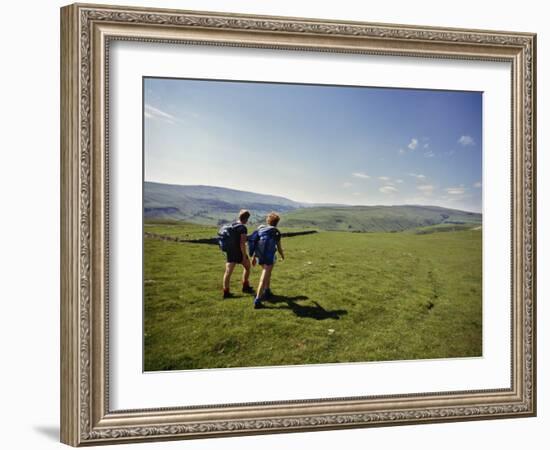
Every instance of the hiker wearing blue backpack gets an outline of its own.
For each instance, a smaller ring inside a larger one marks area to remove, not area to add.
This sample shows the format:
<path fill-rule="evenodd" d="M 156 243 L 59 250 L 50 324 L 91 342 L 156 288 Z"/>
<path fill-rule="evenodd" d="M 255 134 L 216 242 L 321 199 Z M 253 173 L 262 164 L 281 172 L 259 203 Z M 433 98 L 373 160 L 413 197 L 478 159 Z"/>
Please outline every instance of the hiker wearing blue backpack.
<path fill-rule="evenodd" d="M 283 249 L 281 243 L 281 234 L 277 227 L 280 220 L 280 216 L 272 212 L 266 218 L 266 225 L 260 225 L 248 239 L 249 247 L 249 253 L 252 258 L 252 264 L 256 265 L 256 257 L 263 269 L 261 275 L 254 303 L 254 309 L 264 308 L 262 300 L 267 299 L 273 296 L 270 286 L 271 277 L 276 258 L 276 251 L 280 254 L 282 260 L 285 259 Z"/>
<path fill-rule="evenodd" d="M 226 261 L 225 270 L 223 278 L 223 298 L 230 298 L 233 296 L 230 291 L 230 282 L 232 274 L 237 264 L 243 264 L 242 292 L 246 293 L 255 294 L 249 283 L 249 278 L 251 265 L 245 249 L 245 245 L 247 241 L 247 235 L 248 231 L 246 225 L 250 216 L 250 212 L 242 209 L 239 213 L 239 220 L 231 224 L 222 225 L 218 233 L 220 246 L 222 251 L 226 253 Z"/>

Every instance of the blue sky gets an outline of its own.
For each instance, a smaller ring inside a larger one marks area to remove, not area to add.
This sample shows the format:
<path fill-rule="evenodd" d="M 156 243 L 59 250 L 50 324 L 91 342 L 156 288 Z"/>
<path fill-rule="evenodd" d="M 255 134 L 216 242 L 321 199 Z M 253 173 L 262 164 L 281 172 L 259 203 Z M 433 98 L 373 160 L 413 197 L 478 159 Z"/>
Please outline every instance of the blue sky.
<path fill-rule="evenodd" d="M 260 83 L 144 78 L 144 160 L 145 180 L 184 185 L 212 185 L 282 196 L 298 201 L 317 203 L 339 203 L 352 205 L 411 204 L 435 205 L 481 212 L 482 184 L 482 93 L 471 92 Z"/>

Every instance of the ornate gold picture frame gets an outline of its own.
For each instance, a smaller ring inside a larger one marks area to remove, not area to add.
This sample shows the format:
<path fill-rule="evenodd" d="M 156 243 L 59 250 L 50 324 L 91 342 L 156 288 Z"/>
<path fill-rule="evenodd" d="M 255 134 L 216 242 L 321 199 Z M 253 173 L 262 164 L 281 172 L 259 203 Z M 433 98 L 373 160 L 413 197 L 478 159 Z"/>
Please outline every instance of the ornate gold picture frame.
<path fill-rule="evenodd" d="M 308 431 L 345 428 L 534 416 L 536 412 L 536 117 L 536 34 L 526 33 L 425 27 L 217 13 L 75 4 L 61 8 L 61 441 L 72 446 L 284 432 Z M 315 399 L 216 405 L 116 411 L 110 407 L 109 366 L 109 238 L 109 61 L 111 44 L 119 40 L 173 44 L 344 53 L 362 55 L 404 56 L 472 61 L 501 61 L 511 64 L 511 150 L 511 213 L 511 385 L 507 388 L 445 392 L 410 393 L 397 395 Z"/>

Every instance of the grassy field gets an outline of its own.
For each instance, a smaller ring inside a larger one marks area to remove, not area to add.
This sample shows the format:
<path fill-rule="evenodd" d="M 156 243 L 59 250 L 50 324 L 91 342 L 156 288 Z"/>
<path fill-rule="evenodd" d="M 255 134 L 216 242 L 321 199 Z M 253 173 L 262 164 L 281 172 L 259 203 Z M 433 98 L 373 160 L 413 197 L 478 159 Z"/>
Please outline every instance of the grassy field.
<path fill-rule="evenodd" d="M 482 351 L 481 250 L 481 229 L 471 229 L 426 233 L 424 227 L 421 233 L 357 233 L 334 231 L 322 231 L 316 234 L 282 239 L 287 259 L 278 261 L 273 273 L 272 288 L 276 296 L 263 310 L 253 310 L 253 296 L 240 293 L 241 268 L 237 268 L 232 281 L 233 299 L 221 300 L 221 285 L 225 258 L 217 246 L 176 242 L 148 238 L 144 240 L 144 290 L 145 294 L 144 357 L 146 371 L 370 361 L 378 361 L 480 356 Z M 216 228 L 189 224 L 162 223 L 145 225 L 146 232 L 190 239 L 216 236 Z M 260 272 L 256 267 L 250 280 L 256 287 Z"/>

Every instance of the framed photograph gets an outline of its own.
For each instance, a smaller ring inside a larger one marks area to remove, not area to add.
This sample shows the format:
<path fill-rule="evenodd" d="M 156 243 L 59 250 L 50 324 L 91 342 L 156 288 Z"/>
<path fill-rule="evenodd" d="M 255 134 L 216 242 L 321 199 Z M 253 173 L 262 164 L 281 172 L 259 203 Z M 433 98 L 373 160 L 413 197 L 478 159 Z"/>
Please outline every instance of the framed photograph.
<path fill-rule="evenodd" d="M 533 416 L 536 412 L 536 185 L 536 37 L 533 33 L 475 30 L 76 4 L 61 8 L 61 227 L 61 441 L 72 446 Z"/>

